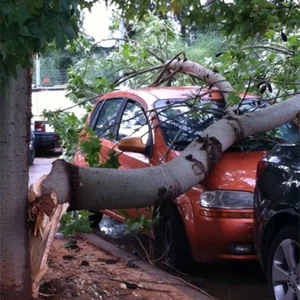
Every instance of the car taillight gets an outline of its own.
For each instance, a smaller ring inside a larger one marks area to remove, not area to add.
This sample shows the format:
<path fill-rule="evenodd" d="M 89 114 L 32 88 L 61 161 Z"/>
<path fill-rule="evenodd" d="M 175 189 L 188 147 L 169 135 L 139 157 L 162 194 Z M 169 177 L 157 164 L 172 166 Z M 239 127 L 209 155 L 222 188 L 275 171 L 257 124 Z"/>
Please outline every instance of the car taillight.
<path fill-rule="evenodd" d="M 59 139 L 58 136 L 53 136 L 52 140 L 53 138 L 53 141 L 57 141 Z"/>
<path fill-rule="evenodd" d="M 258 164 L 257 168 L 256 177 L 258 179 L 264 171 L 266 169 L 267 165 L 267 161 L 263 160 L 261 160 Z"/>
<path fill-rule="evenodd" d="M 45 122 L 43 121 L 35 121 L 35 131 L 40 132 L 45 132 Z"/>

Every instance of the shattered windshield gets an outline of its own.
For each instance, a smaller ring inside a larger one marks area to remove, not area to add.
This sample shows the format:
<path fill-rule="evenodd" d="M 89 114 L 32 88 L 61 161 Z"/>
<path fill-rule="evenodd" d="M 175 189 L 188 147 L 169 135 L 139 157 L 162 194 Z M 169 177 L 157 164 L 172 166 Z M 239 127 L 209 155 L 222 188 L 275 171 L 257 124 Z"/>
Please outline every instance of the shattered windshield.
<path fill-rule="evenodd" d="M 292 143 L 296 141 L 299 137 L 299 133 L 297 124 L 293 122 L 289 122 L 281 126 L 262 133 L 251 136 L 239 142 L 232 146 L 230 150 L 248 151 L 261 150 L 269 150 L 273 148 L 275 144 L 280 143 Z M 248 100 L 240 106 L 240 114 L 250 113 L 256 110 L 265 108 L 271 105 L 265 100 L 251 99 L 253 100 Z"/>
<path fill-rule="evenodd" d="M 172 99 L 166 100 L 160 100 L 155 103 L 155 107 L 166 144 L 170 147 L 175 150 L 181 151 L 208 127 L 217 121 L 222 118 L 224 110 L 224 103 L 220 101 L 203 100 L 199 99 L 185 100 Z M 231 147 L 231 151 L 237 150 L 244 151 L 262 150 L 271 149 L 275 143 L 282 142 L 292 142 L 298 139 L 298 130 L 296 125 L 291 122 L 283 125 L 277 128 L 264 133 L 249 137 Z M 239 114 L 244 114 L 270 106 L 267 102 L 261 99 L 247 99 L 239 106 Z"/>
<path fill-rule="evenodd" d="M 211 101 L 195 99 L 193 100 L 160 100 L 155 103 L 156 110 L 159 120 L 161 129 L 165 140 L 168 146 L 169 146 L 176 150 L 182 150 L 190 143 L 203 131 L 222 117 L 224 106 L 220 103 Z"/>

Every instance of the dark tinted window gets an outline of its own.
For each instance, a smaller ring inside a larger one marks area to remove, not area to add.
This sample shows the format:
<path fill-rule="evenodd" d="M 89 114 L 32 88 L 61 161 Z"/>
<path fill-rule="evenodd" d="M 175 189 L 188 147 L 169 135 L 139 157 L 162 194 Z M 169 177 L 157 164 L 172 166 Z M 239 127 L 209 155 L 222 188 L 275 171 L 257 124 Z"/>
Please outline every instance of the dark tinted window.
<path fill-rule="evenodd" d="M 121 106 L 124 100 L 122 99 L 112 99 L 110 100 L 106 100 L 102 106 L 95 125 L 95 132 L 97 136 L 112 139 L 114 139 L 117 125 L 116 123 L 116 119 Z"/>

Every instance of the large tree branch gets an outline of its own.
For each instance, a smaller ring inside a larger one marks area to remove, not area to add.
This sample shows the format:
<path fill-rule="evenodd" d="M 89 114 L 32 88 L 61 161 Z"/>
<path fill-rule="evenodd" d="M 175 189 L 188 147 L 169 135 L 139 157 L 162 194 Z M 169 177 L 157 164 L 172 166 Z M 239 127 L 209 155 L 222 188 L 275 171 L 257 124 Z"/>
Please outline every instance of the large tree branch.
<path fill-rule="evenodd" d="M 185 60 L 176 60 L 174 59 L 165 63 L 165 68 L 172 70 L 176 70 L 179 69 L 183 72 L 185 72 L 189 74 L 194 75 L 199 78 L 204 82 L 208 83 L 209 85 L 217 87 L 223 94 L 225 100 L 226 102 L 229 93 L 234 91 L 230 83 L 222 76 L 218 72 L 210 70 L 199 64 L 191 61 Z"/>
<path fill-rule="evenodd" d="M 208 128 L 175 159 L 160 166 L 141 169 L 125 170 L 85 168 L 70 165 L 62 161 L 55 161 L 50 175 L 39 182 L 39 189 L 33 198 L 56 191 L 59 204 L 70 200 L 72 209 L 89 209 L 94 210 L 107 209 L 146 207 L 153 205 L 159 201 L 171 200 L 190 189 L 204 179 L 217 163 L 223 151 L 227 149 L 235 142 L 248 136 L 267 131 L 277 127 L 296 118 L 297 113 L 300 109 L 300 93 L 286 101 L 252 113 L 232 118 L 222 119 Z"/>

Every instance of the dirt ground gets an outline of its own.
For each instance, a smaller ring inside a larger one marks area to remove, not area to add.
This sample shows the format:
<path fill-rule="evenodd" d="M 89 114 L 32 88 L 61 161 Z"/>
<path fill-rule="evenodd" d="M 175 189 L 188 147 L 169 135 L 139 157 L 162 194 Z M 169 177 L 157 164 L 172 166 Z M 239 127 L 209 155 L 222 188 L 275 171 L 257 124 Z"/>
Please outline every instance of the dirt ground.
<path fill-rule="evenodd" d="M 60 238 L 56 238 L 53 243 L 48 260 L 48 265 L 49 269 L 43 278 L 38 299 L 43 300 L 55 300 L 72 299 L 76 300 L 109 299 L 158 299 L 162 300 L 177 299 L 192 299 L 174 286 L 163 281 L 161 281 L 138 268 L 134 263 L 126 262 L 94 246 L 81 238 L 71 240 Z"/>

